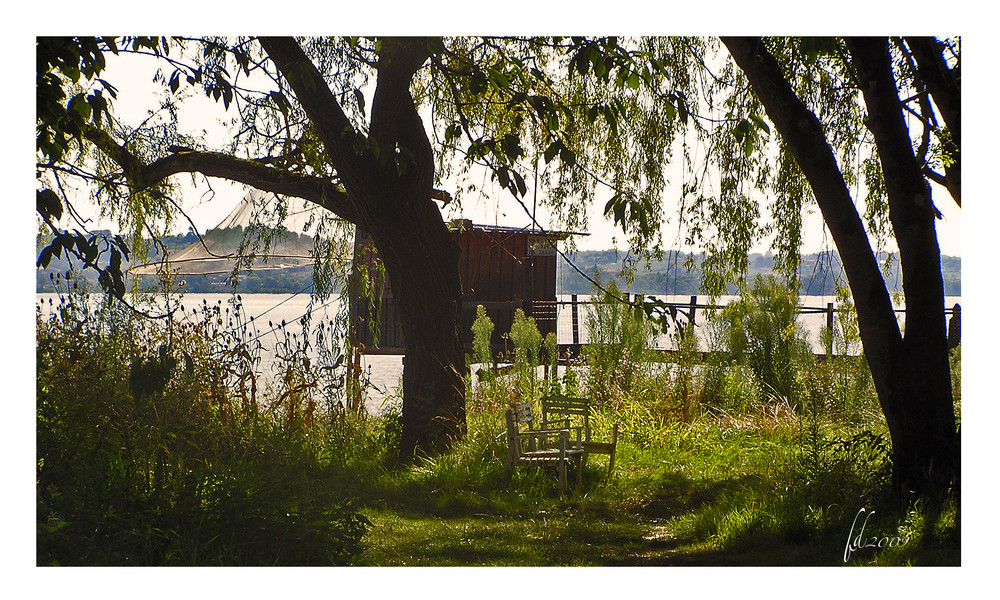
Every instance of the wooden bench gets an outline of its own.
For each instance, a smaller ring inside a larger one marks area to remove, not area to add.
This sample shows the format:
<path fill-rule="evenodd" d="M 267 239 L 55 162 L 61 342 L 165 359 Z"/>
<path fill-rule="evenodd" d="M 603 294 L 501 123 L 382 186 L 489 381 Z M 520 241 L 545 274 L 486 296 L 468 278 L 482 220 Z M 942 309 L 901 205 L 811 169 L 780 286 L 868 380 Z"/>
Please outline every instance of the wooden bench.
<path fill-rule="evenodd" d="M 567 493 L 567 466 L 572 461 L 576 461 L 577 471 L 577 486 L 582 482 L 583 450 L 582 427 L 575 428 L 575 439 L 571 439 L 571 428 L 534 429 L 532 407 L 529 402 L 512 406 L 506 413 L 508 444 L 508 455 L 505 463 L 504 480 L 509 482 L 515 465 L 555 466 L 558 471 L 560 494 Z"/>
<path fill-rule="evenodd" d="M 608 470 L 609 475 L 613 470 L 614 466 L 618 432 L 618 427 L 617 423 L 613 425 L 612 434 L 610 442 L 599 442 L 592 440 L 591 435 L 590 416 L 591 408 L 589 399 L 563 396 L 546 396 L 541 399 L 542 409 L 541 429 L 571 428 L 575 424 L 583 430 L 583 463 L 589 454 L 606 454 L 610 455 Z"/>

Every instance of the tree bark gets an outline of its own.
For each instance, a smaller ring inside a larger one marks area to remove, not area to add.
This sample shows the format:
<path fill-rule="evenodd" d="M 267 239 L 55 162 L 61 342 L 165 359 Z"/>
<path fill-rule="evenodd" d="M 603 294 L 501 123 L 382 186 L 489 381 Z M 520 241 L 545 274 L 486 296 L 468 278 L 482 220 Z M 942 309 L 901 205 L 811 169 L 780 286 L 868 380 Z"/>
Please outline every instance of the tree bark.
<path fill-rule="evenodd" d="M 429 40 L 417 38 L 383 39 L 368 139 L 369 148 L 358 153 L 355 143 L 357 134 L 313 64 L 295 41 L 289 38 L 261 38 L 262 45 L 279 68 L 312 121 L 347 192 L 347 199 L 361 226 L 370 233 L 385 267 L 399 310 L 399 317 L 407 345 L 403 374 L 403 427 L 400 454 L 405 458 L 420 452 L 437 452 L 465 433 L 464 349 L 460 331 L 461 292 L 458 267 L 459 252 L 436 205 L 431 201 L 434 172 L 434 154 L 408 88 L 413 76 L 429 55 Z"/>
<path fill-rule="evenodd" d="M 906 327 L 900 354 L 893 356 L 893 378 L 889 402 L 884 403 L 887 422 L 893 435 L 893 449 L 898 479 L 903 483 L 945 483 L 958 475 L 959 459 L 948 356 L 946 319 L 944 309 L 944 288 L 935 225 L 935 212 L 929 187 L 914 156 L 893 73 L 887 40 L 883 38 L 848 38 L 848 44 L 868 111 L 867 126 L 874 136 L 884 176 L 891 221 L 899 249 L 906 308 Z"/>
<path fill-rule="evenodd" d="M 902 133 L 915 176 L 897 144 L 902 141 L 898 128 L 886 135 L 875 135 L 888 189 L 891 181 L 890 214 L 904 266 L 904 290 L 907 306 L 907 339 L 900 334 L 888 292 L 858 213 L 818 118 L 797 98 L 778 64 L 759 38 L 722 38 L 733 57 L 747 77 L 773 123 L 785 141 L 810 184 L 825 221 L 838 248 L 856 305 L 861 339 L 893 444 L 894 478 L 897 486 L 925 492 L 945 485 L 957 476 L 958 458 L 947 358 L 943 290 L 932 209 L 925 182 L 917 167 L 904 126 Z M 895 129 L 904 122 L 891 120 L 892 104 L 886 97 L 884 72 L 879 70 L 878 89 L 872 88 L 872 103 L 879 103 L 874 116 Z M 890 95 L 900 109 L 894 81 Z M 872 58 L 867 55 L 854 58 L 856 65 Z"/>
<path fill-rule="evenodd" d="M 118 143 L 107 133 L 91 126 L 84 133 L 85 137 L 119 165 L 128 176 L 130 185 L 137 189 L 145 189 L 153 186 L 173 175 L 181 173 L 200 173 L 208 177 L 217 177 L 252 186 L 260 190 L 305 199 L 321 206 L 350 222 L 357 223 L 358 219 L 342 187 L 331 181 L 312 176 L 296 174 L 266 165 L 258 161 L 238 158 L 224 153 L 200 151 L 185 151 L 166 156 L 148 164 Z"/>

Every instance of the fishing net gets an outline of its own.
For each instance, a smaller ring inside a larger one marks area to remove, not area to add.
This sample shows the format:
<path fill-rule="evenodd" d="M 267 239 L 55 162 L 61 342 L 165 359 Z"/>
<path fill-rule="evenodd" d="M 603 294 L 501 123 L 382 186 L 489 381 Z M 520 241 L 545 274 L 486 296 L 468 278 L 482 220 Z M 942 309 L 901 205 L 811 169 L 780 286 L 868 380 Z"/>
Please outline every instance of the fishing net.
<path fill-rule="evenodd" d="M 198 240 L 186 247 L 157 257 L 145 264 L 131 267 L 130 273 L 134 275 L 155 275 L 167 270 L 176 275 L 230 274 L 240 270 L 269 270 L 308 267 L 314 264 L 315 235 L 323 218 L 322 209 L 307 201 L 295 199 L 282 199 L 252 189 L 216 227 L 208 231 Z"/>

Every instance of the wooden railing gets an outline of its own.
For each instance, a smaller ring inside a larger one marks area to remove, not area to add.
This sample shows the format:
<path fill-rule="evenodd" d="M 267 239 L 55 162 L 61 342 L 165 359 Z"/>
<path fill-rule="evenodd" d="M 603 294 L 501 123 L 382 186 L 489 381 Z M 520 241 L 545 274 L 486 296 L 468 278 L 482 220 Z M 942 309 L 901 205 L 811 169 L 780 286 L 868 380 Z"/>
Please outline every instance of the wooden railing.
<path fill-rule="evenodd" d="M 570 306 L 572 344 L 561 344 L 565 348 L 578 351 L 581 344 L 580 337 L 580 321 L 579 306 L 584 305 L 597 304 L 597 300 L 580 300 L 578 294 L 572 294 L 569 300 L 558 300 L 555 305 Z M 716 310 L 722 310 L 726 305 L 702 303 L 698 303 L 698 296 L 692 294 L 688 303 L 680 302 L 664 302 L 662 306 L 675 309 L 680 313 L 687 317 L 689 323 L 697 324 L 697 311 Z M 844 310 L 836 307 L 834 303 L 830 302 L 824 307 L 797 306 L 797 314 L 826 314 L 826 329 L 832 333 L 835 320 L 835 314 Z M 961 308 L 958 303 L 951 307 L 946 307 L 944 313 L 949 319 L 949 343 L 957 343 L 961 313 Z M 637 304 L 642 301 L 643 295 L 623 293 L 623 301 L 630 303 Z M 905 313 L 905 308 L 895 309 L 895 313 Z M 826 356 L 832 355 L 832 349 L 827 348 Z"/>

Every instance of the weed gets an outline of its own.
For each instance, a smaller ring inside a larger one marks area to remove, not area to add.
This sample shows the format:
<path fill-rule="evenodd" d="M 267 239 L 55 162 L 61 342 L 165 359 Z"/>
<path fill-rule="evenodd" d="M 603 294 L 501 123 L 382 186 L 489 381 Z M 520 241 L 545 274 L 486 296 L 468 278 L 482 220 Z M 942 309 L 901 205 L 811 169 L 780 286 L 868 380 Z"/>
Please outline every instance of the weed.
<path fill-rule="evenodd" d="M 637 382 L 648 373 L 645 368 L 648 364 L 648 349 L 651 345 L 655 330 L 653 326 L 641 311 L 635 311 L 622 301 L 622 294 L 613 280 L 594 304 L 586 319 L 590 342 L 583 351 L 588 369 L 587 388 L 592 398 L 598 403 L 622 404 L 628 391 L 632 390 Z"/>
<path fill-rule="evenodd" d="M 763 403 L 770 397 L 777 396 L 794 401 L 800 396 L 800 372 L 804 365 L 813 359 L 802 330 L 796 323 L 797 294 L 772 276 L 765 277 L 757 276 L 752 288 L 738 300 L 727 305 L 719 315 L 723 350 L 736 362 L 749 367 L 755 378 L 759 402 Z"/>

